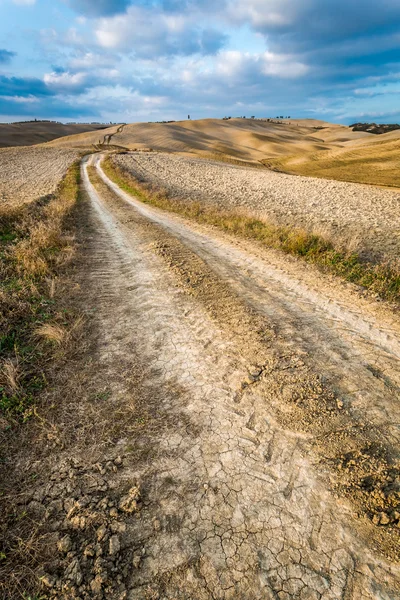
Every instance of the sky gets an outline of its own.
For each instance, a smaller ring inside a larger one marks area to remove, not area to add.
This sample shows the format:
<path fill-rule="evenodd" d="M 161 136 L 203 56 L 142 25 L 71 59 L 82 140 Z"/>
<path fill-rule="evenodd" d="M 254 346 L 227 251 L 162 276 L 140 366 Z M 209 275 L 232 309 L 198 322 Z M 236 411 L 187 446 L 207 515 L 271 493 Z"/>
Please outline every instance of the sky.
<path fill-rule="evenodd" d="M 0 0 L 0 122 L 35 119 L 88 122 L 123 122 L 177 120 L 192 118 L 235 116 L 314 118 L 346 124 L 358 121 L 400 122 L 400 0 Z"/>

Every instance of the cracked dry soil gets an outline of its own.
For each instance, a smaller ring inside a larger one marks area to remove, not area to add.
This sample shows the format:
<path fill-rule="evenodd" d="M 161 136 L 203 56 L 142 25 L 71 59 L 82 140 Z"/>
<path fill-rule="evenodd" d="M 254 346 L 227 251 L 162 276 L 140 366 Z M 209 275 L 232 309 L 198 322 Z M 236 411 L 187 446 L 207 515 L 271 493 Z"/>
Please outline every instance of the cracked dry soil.
<path fill-rule="evenodd" d="M 91 234 L 86 247 L 86 273 L 99 331 L 95 361 L 90 367 L 93 378 L 99 372 L 108 385 L 107 397 L 99 401 L 99 411 L 107 410 L 109 427 L 121 421 L 118 442 L 95 449 L 86 448 L 84 452 L 54 457 L 50 481 L 34 491 L 31 501 L 52 532 L 48 544 L 55 550 L 42 581 L 50 598 L 165 599 L 391 600 L 400 597 L 400 571 L 398 565 L 400 514 L 398 439 L 399 344 L 396 324 L 363 298 L 290 260 L 199 226 L 141 204 L 114 186 L 101 171 L 100 157 L 91 157 L 82 163 L 84 203 Z"/>

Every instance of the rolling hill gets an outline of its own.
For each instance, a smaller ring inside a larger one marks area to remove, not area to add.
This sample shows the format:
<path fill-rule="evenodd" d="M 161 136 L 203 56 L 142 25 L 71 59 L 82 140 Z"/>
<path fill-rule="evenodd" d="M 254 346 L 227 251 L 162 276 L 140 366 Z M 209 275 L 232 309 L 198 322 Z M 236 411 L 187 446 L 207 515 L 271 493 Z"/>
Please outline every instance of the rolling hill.
<path fill-rule="evenodd" d="M 47 144 L 54 147 L 85 148 L 100 144 L 103 149 L 109 145 L 132 150 L 149 150 L 175 153 L 186 156 L 195 156 L 268 168 L 293 174 L 389 186 L 400 186 L 400 130 L 378 136 L 362 131 L 354 131 L 346 126 L 310 119 L 293 120 L 280 122 L 245 119 L 203 119 L 195 121 L 184 121 L 165 123 L 136 123 L 108 128 L 101 132 L 91 131 L 54 140 Z"/>
<path fill-rule="evenodd" d="M 31 121 L 33 122 L 9 123 L 0 123 L 0 147 L 27 146 L 44 143 L 54 139 L 90 131 L 97 131 L 106 127 L 105 125 L 97 124 L 64 124 L 56 122 L 46 121 Z"/>
<path fill-rule="evenodd" d="M 400 187 L 400 129 L 378 137 L 348 141 L 341 147 L 332 148 L 323 152 L 308 152 L 302 155 L 296 154 L 266 159 L 262 161 L 268 168 L 292 174 L 378 185 L 392 187 Z"/>

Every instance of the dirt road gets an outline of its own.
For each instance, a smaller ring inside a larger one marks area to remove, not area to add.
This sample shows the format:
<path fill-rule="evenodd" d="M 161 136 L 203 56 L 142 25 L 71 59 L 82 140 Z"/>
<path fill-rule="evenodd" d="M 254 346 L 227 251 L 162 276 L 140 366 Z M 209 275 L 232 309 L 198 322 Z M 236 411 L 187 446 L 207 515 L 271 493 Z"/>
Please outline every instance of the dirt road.
<path fill-rule="evenodd" d="M 148 501 L 134 535 L 140 537 L 147 556 L 140 570 L 129 575 L 129 598 L 159 597 L 172 598 L 332 598 L 399 598 L 400 573 L 397 564 L 398 530 L 396 518 L 398 474 L 395 449 L 398 444 L 400 339 L 397 325 L 384 310 L 295 261 L 228 238 L 142 204 L 116 187 L 101 170 L 100 157 L 95 157 L 94 188 L 84 164 L 84 183 L 93 208 L 103 259 L 98 273 L 102 324 L 106 333 L 105 354 L 122 356 L 135 346 L 135 355 L 148 372 L 147 387 L 161 391 L 159 410 L 171 425 L 147 442 L 158 447 L 156 458 L 131 475 L 140 480 Z"/>
<path fill-rule="evenodd" d="M 115 186 L 102 172 L 99 155 L 86 160 L 83 167 L 84 186 L 90 200 L 98 257 L 89 276 L 98 288 L 98 314 L 104 333 L 99 360 L 116 369 L 134 353 L 135 365 L 145 374 L 141 389 L 164 425 L 148 431 L 142 444 L 152 448 L 151 459 L 130 467 L 129 479 L 139 481 L 145 501 L 140 518 L 128 523 L 122 544 L 140 541 L 144 553 L 140 568 L 125 572 L 126 598 L 239 599 L 392 599 L 400 597 L 399 542 L 399 476 L 397 453 L 399 438 L 400 343 L 399 326 L 387 311 L 299 262 L 196 225 L 140 203 Z M 133 441 L 122 439 L 118 448 L 123 454 Z"/>

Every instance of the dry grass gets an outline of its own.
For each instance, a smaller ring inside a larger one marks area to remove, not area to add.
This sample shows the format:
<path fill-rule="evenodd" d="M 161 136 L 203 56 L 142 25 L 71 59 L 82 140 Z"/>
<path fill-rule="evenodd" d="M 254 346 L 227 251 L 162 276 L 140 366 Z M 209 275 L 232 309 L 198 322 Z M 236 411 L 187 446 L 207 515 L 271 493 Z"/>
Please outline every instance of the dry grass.
<path fill-rule="evenodd" d="M 43 533 L 41 519 L 28 514 L 23 499 L 22 488 L 33 484 L 34 471 L 21 471 L 19 462 L 24 455 L 33 462 L 43 451 L 40 440 L 43 434 L 45 449 L 58 436 L 53 424 L 48 421 L 45 407 L 49 384 L 54 384 L 56 374 L 76 347 L 82 322 L 75 309 L 56 294 L 58 280 L 61 294 L 68 268 L 75 251 L 75 241 L 72 233 L 73 223 L 71 216 L 79 196 L 80 167 L 77 162 L 70 169 L 53 196 L 40 199 L 31 204 L 18 207 L 2 206 L 0 213 L 0 461 L 1 470 L 0 509 L 0 599 L 33 599 L 46 597 L 39 593 L 37 570 L 51 547 Z M 55 396 L 55 401 L 63 400 L 60 388 Z M 34 441 L 27 442 L 35 430 Z M 35 590 L 30 597 L 27 590 Z"/>
<path fill-rule="evenodd" d="M 47 361 L 51 360 L 51 345 L 61 346 L 68 339 L 67 330 L 74 326 L 64 314 L 58 314 L 54 300 L 55 279 L 70 261 L 74 253 L 74 237 L 68 229 L 66 221 L 78 198 L 79 164 L 75 163 L 70 169 L 54 195 L 25 206 L 17 207 L 3 206 L 0 212 L 0 272 L 1 276 L 0 293 L 1 306 L 0 318 L 0 413 L 11 423 L 24 420 L 32 414 L 32 407 L 46 383 L 45 371 Z"/>
<path fill-rule="evenodd" d="M 230 210 L 223 210 L 198 202 L 190 202 L 169 197 L 165 190 L 156 189 L 137 180 L 127 171 L 122 169 L 110 161 L 107 157 L 103 163 L 104 172 L 124 190 L 145 202 L 166 210 L 174 212 L 202 223 L 210 224 L 230 233 L 258 241 L 267 247 L 274 248 L 311 262 L 343 279 L 362 286 L 382 298 L 394 302 L 400 302 L 400 272 L 396 265 L 385 263 L 374 263 L 365 261 L 356 253 L 336 248 L 332 242 L 320 236 L 293 227 L 279 226 L 248 215 Z"/>
<path fill-rule="evenodd" d="M 319 152 L 306 153 L 299 158 L 299 155 L 289 155 L 276 158 L 271 158 L 261 161 L 264 165 L 271 169 L 288 173 L 307 176 L 392 187 L 400 187 L 400 138 L 386 137 L 391 134 L 385 134 L 382 138 L 371 143 L 354 144 L 350 146 L 338 149 Z"/>
<path fill-rule="evenodd" d="M 66 328 L 58 324 L 45 323 L 36 328 L 34 332 L 36 336 L 45 340 L 49 342 L 54 343 L 58 345 L 62 345 L 65 341 L 67 337 L 67 332 Z"/>

